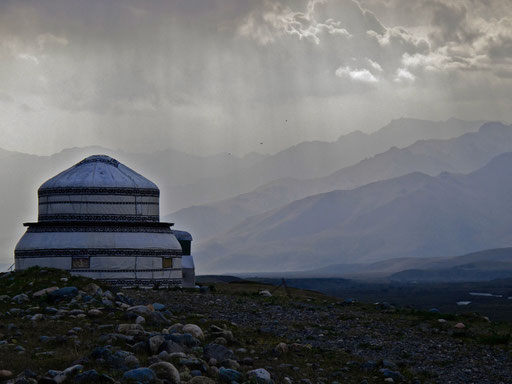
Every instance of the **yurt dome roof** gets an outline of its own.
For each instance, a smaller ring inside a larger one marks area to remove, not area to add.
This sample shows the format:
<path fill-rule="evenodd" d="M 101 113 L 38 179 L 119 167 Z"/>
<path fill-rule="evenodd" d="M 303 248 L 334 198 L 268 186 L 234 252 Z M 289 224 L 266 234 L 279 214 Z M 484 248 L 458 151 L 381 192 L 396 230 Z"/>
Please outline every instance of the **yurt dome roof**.
<path fill-rule="evenodd" d="M 105 155 L 94 155 L 86 158 L 75 165 L 43 183 L 39 189 L 40 192 L 44 190 L 67 188 L 121 188 L 144 189 L 158 190 L 158 187 L 152 182 L 115 159 Z"/>

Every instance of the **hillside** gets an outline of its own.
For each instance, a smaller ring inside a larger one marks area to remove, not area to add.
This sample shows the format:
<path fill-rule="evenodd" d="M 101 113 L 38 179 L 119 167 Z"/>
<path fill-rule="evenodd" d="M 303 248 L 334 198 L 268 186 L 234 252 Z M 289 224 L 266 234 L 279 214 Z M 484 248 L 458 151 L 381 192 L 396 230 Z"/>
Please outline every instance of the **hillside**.
<path fill-rule="evenodd" d="M 278 180 L 241 195 L 218 202 L 186 208 L 166 216 L 167 220 L 178 223 L 184 228 L 196 234 L 196 238 L 203 239 L 218 236 L 217 241 L 222 242 L 221 234 L 233 228 L 247 218 L 279 207 L 310 195 L 332 191 L 338 189 L 352 189 L 372 182 L 400 176 L 413 172 L 421 172 L 433 176 L 445 171 L 463 173 L 471 172 L 483 166 L 495 156 L 512 150 L 512 127 L 497 123 L 487 123 L 477 132 L 473 132 L 448 140 L 422 140 L 402 149 L 394 147 L 385 152 L 364 160 L 352 166 L 341 169 L 326 177 L 304 180 L 286 178 Z"/>
<path fill-rule="evenodd" d="M 56 384 L 65 382 L 86 383 L 154 383 L 158 380 L 170 383 L 208 384 L 237 381 L 270 384 L 274 382 L 325 382 L 342 380 L 346 383 L 378 383 L 387 382 L 426 383 L 441 382 L 464 383 L 470 382 L 491 383 L 506 382 L 512 373 L 509 356 L 511 324 L 490 321 L 476 314 L 454 315 L 396 307 L 388 303 L 367 304 L 337 299 L 314 292 L 290 288 L 290 298 L 280 289 L 269 297 L 258 294 L 263 290 L 274 290 L 270 285 L 247 282 L 214 284 L 209 291 L 151 290 L 120 290 L 83 278 L 73 277 L 63 271 L 33 269 L 1 276 L 0 295 L 0 378 L 4 380 Z"/>
<path fill-rule="evenodd" d="M 281 208 L 250 218 L 220 238 L 206 242 L 198 252 L 198 264 L 207 271 L 240 272 L 254 272 L 284 270 L 307 270 L 340 263 L 365 263 L 403 257 L 425 258 L 461 254 L 484 249 L 509 246 L 512 242 L 512 236 L 509 230 L 512 220 L 512 206 L 509 201 L 512 190 L 512 153 L 507 153 L 497 157 L 484 167 L 467 175 L 443 173 L 436 178 L 418 173 L 374 183 L 351 190 L 340 190 L 312 196 L 289 204 Z"/>
<path fill-rule="evenodd" d="M 454 119 L 438 122 L 427 121 L 415 119 L 397 119 L 372 134 L 356 132 L 341 136 L 336 142 L 305 142 L 284 150 L 266 158 L 241 172 L 231 173 L 224 177 L 206 179 L 170 190 L 175 206 L 182 208 L 219 201 L 252 191 L 269 183 L 269 186 L 255 191 L 256 194 L 261 193 L 272 200 L 272 192 L 266 189 L 280 188 L 281 179 L 309 179 L 327 176 L 336 171 L 355 164 L 367 158 L 383 152 L 392 147 L 406 147 L 421 139 L 447 139 L 457 137 L 465 133 L 477 131 L 483 122 L 470 122 Z M 294 180 L 284 181 L 286 189 L 280 193 L 288 195 L 287 202 L 298 194 L 303 198 L 307 194 L 322 192 L 313 186 L 313 192 L 307 191 L 288 192 L 289 188 L 288 183 L 295 184 Z M 248 198 L 259 212 L 271 204 L 267 204 L 256 197 L 249 196 Z M 209 222 L 208 213 L 197 215 L 192 207 L 191 215 L 198 217 L 205 217 L 205 221 Z M 171 218 L 184 219 L 187 227 L 190 221 L 182 215 L 172 215 Z M 202 226 L 192 228 L 202 236 Z M 217 221 L 224 228 L 222 217 L 218 217 Z M 251 212 L 251 205 L 242 207 Z M 229 216 L 231 212 L 225 212 Z"/>

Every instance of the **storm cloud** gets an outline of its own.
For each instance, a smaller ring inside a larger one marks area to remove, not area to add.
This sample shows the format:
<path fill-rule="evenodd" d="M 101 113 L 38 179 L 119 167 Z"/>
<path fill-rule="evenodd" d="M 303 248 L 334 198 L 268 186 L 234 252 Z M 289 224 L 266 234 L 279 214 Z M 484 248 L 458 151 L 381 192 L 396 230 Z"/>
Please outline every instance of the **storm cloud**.
<path fill-rule="evenodd" d="M 439 120 L 454 117 L 483 120 L 512 120 L 512 10 L 508 0 L 319 0 L 299 1 L 257 0 L 89 1 L 46 0 L 42 1 L 4 1 L 0 3 L 0 130 L 3 148 L 36 153 L 47 153 L 67 147 L 96 144 L 121 149 L 143 151 L 171 147 L 195 153 L 275 151 L 305 140 L 334 140 L 341 134 L 357 129 L 368 131 L 383 125 L 391 119 L 407 116 Z"/>

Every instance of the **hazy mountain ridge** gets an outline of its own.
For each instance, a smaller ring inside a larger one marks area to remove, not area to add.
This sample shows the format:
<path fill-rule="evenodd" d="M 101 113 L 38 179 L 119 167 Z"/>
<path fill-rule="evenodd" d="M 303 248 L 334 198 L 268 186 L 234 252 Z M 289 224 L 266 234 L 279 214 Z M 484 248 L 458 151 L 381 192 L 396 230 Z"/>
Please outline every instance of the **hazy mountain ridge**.
<path fill-rule="evenodd" d="M 364 263 L 400 257 L 428 257 L 445 256 L 492 248 L 509 246 L 512 242 L 512 233 L 508 230 L 512 224 L 512 205 L 509 201 L 512 190 L 512 153 L 507 153 L 497 157 L 484 167 L 468 175 L 444 173 L 437 177 L 415 174 L 374 183 L 350 191 L 335 191 L 302 199 L 267 213 L 250 218 L 228 233 L 204 244 L 198 253 L 200 263 L 207 270 L 243 271 L 268 270 L 306 270 L 338 263 Z"/>
<path fill-rule="evenodd" d="M 232 173 L 224 177 L 205 179 L 192 184 L 173 188 L 169 191 L 174 202 L 175 210 L 195 205 L 211 203 L 240 195 L 282 178 L 309 179 L 326 176 L 340 169 L 356 164 L 364 159 L 385 151 L 392 147 L 404 147 L 414 143 L 418 140 L 439 138 L 444 139 L 457 137 L 465 133 L 477 131 L 483 122 L 468 122 L 456 119 L 437 122 L 406 118 L 393 121 L 376 132 L 369 134 L 354 132 L 341 136 L 336 142 L 305 142 L 291 147 L 266 158 L 239 173 Z M 309 194 L 322 192 L 313 189 Z"/>
<path fill-rule="evenodd" d="M 400 176 L 418 171 L 431 175 L 436 175 L 444 171 L 464 173 L 472 171 L 484 165 L 494 156 L 512 150 L 512 127 L 497 123 L 485 123 L 479 131 L 465 134 L 459 137 L 446 140 L 422 140 L 402 149 L 394 147 L 371 158 L 363 160 L 357 164 L 342 169 L 326 177 L 304 180 L 285 178 L 258 188 L 251 192 L 218 202 L 205 205 L 186 208 L 164 217 L 195 233 L 197 239 L 204 239 L 219 235 L 231 229 L 249 217 L 277 208 L 298 199 L 315 194 L 341 189 L 352 189 L 372 182 Z"/>

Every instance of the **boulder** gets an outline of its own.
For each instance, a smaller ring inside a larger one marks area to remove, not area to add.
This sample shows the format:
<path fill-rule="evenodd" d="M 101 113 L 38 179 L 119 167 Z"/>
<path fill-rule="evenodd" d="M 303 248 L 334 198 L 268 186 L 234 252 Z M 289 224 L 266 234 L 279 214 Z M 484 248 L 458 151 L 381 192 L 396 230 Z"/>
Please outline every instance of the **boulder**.
<path fill-rule="evenodd" d="M 163 335 L 157 335 L 149 338 L 148 343 L 149 341 L 149 347 L 150 351 L 153 355 L 158 353 L 160 348 L 165 341 L 165 339 Z"/>
<path fill-rule="evenodd" d="M 53 377 L 53 380 L 58 384 L 62 383 L 83 370 L 83 366 L 79 364 L 75 365 L 67 368 Z"/>
<path fill-rule="evenodd" d="M 91 295 L 102 295 L 103 293 L 102 289 L 96 284 L 94 283 L 89 283 L 84 289 L 85 292 Z"/>
<path fill-rule="evenodd" d="M 168 362 L 163 361 L 150 365 L 149 368 L 154 371 L 157 377 L 162 380 L 165 380 L 172 384 L 180 384 L 180 375 L 177 369 L 172 364 Z"/>
<path fill-rule="evenodd" d="M 55 286 L 51 287 L 49 287 L 38 291 L 32 294 L 32 296 L 36 298 L 39 297 L 49 294 L 59 289 L 59 287 Z"/>
<path fill-rule="evenodd" d="M 281 342 L 274 348 L 274 352 L 279 356 L 281 356 L 287 354 L 289 350 L 287 344 L 283 342 Z"/>
<path fill-rule="evenodd" d="M 166 308 L 167 307 L 163 304 L 157 302 L 152 304 L 154 310 L 157 311 L 164 311 Z"/>
<path fill-rule="evenodd" d="M 138 368 L 132 370 L 126 371 L 123 375 L 123 380 L 128 382 L 135 383 L 141 383 L 148 384 L 156 382 L 156 377 L 155 373 L 152 369 L 146 368 Z"/>
<path fill-rule="evenodd" d="M 131 312 L 135 313 L 139 315 L 147 316 L 151 314 L 153 311 L 153 310 L 150 306 L 142 305 L 138 305 L 136 306 L 128 307 L 127 312 Z"/>
<path fill-rule="evenodd" d="M 75 286 L 71 286 L 69 287 L 64 287 L 51 292 L 48 295 L 49 298 L 53 300 L 60 300 L 74 297 L 78 295 L 78 290 Z"/>
<path fill-rule="evenodd" d="M 13 375 L 11 371 L 7 370 L 0 370 L 0 380 L 4 380 L 9 378 Z"/>
<path fill-rule="evenodd" d="M 103 314 L 102 313 L 100 310 L 96 309 L 92 309 L 88 311 L 87 314 L 90 317 L 99 317 Z"/>
<path fill-rule="evenodd" d="M 205 337 L 203 332 L 201 328 L 198 326 L 194 324 L 187 324 L 183 327 L 182 331 L 183 333 L 187 333 L 202 341 L 204 341 Z"/>
<path fill-rule="evenodd" d="M 97 384 L 102 383 L 106 384 L 110 383 L 114 383 L 114 379 L 109 376 L 104 374 L 100 374 L 94 369 L 79 374 L 74 377 L 74 382 L 77 384 Z"/>
<path fill-rule="evenodd" d="M 203 354 L 206 361 L 208 361 L 213 358 L 218 362 L 222 362 L 228 359 L 235 359 L 235 356 L 232 350 L 229 349 L 222 345 L 213 343 L 205 346 Z"/>
<path fill-rule="evenodd" d="M 29 300 L 29 297 L 25 294 L 19 294 L 11 298 L 11 301 L 15 302 L 19 304 L 30 301 Z"/>
<path fill-rule="evenodd" d="M 263 297 L 272 297 L 272 294 L 267 290 L 263 290 L 259 292 L 259 295 Z"/>
<path fill-rule="evenodd" d="M 266 383 L 270 383 L 272 382 L 270 373 L 266 370 L 262 368 L 257 369 L 246 372 L 249 379 L 252 379 L 259 383 L 266 384 Z"/>
<path fill-rule="evenodd" d="M 203 376 L 194 376 L 189 382 L 189 384 L 215 384 L 215 382 L 213 379 Z"/>
<path fill-rule="evenodd" d="M 242 382 L 243 378 L 243 374 L 239 371 L 222 367 L 219 370 L 219 379 L 223 382 L 232 383 L 233 381 L 238 382 Z"/>

